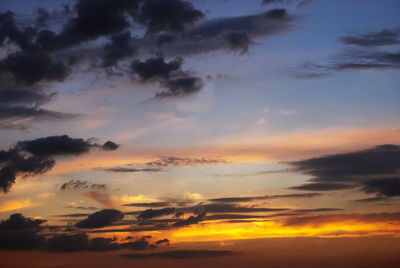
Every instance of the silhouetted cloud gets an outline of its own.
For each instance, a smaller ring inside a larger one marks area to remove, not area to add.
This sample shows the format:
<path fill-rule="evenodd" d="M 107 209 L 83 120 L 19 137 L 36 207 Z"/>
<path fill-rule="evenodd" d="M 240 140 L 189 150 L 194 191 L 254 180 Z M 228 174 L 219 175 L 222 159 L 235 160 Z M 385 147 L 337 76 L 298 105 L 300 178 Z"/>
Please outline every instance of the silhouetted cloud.
<path fill-rule="evenodd" d="M 67 190 L 71 189 L 75 190 L 82 189 L 101 190 L 106 188 L 106 184 L 91 184 L 87 181 L 75 180 L 71 180 L 61 185 L 60 190 Z"/>
<path fill-rule="evenodd" d="M 384 29 L 380 31 L 362 34 L 357 34 L 340 37 L 340 41 L 346 45 L 367 46 L 378 46 L 393 45 L 400 44 L 400 29 Z"/>
<path fill-rule="evenodd" d="M 138 168 L 120 167 L 115 167 L 111 168 L 107 168 L 102 170 L 109 172 L 122 173 L 128 173 L 145 172 L 159 172 L 163 170 L 160 168 Z"/>
<path fill-rule="evenodd" d="M 0 189 L 6 194 L 15 182 L 15 180 L 17 175 L 37 175 L 45 173 L 54 167 L 55 163 L 55 157 L 70 155 L 79 155 L 90 151 L 91 149 L 96 148 L 103 150 L 109 149 L 88 140 L 70 138 L 69 136 L 64 135 L 62 136 L 49 136 L 49 137 L 32 140 L 19 141 L 14 147 L 12 147 L 7 151 L 0 151 Z"/>
<path fill-rule="evenodd" d="M 310 198 L 322 195 L 318 193 L 306 193 L 304 194 L 296 194 L 276 195 L 257 196 L 251 197 L 233 197 L 217 198 L 209 199 L 209 201 L 214 202 L 230 203 L 241 202 L 248 202 L 260 200 L 276 199 L 285 198 Z"/>
<path fill-rule="evenodd" d="M 100 211 L 99 211 L 92 214 L 88 216 L 88 218 L 78 222 L 75 226 L 79 228 L 98 228 L 112 225 L 115 222 L 122 219 L 124 215 L 123 214 L 123 213 L 117 210 L 111 209 L 105 209 Z"/>
<path fill-rule="evenodd" d="M 205 250 L 175 250 L 173 251 L 169 251 L 154 253 L 132 254 L 124 254 L 123 256 L 134 259 L 140 259 L 156 257 L 160 258 L 177 259 L 200 258 L 211 258 L 236 255 L 237 253 L 231 251 Z"/>
<path fill-rule="evenodd" d="M 391 197 L 400 195 L 399 186 L 398 170 L 400 169 L 400 163 L 396 160 L 400 158 L 400 146 L 396 145 L 382 145 L 369 149 L 319 157 L 288 163 L 294 167 L 294 171 L 312 176 L 309 183 L 298 186 L 291 187 L 291 189 L 301 190 L 324 191 L 358 188 L 366 193 L 376 193 L 378 197 Z"/>
<path fill-rule="evenodd" d="M 104 66 L 112 66 L 117 64 L 119 60 L 122 60 L 126 58 L 129 58 L 138 54 L 140 47 L 139 42 L 136 38 L 132 37 L 129 31 L 118 34 L 113 35 L 110 39 L 110 43 L 104 47 L 103 62 Z"/>
<path fill-rule="evenodd" d="M 153 162 L 148 162 L 147 165 L 164 166 L 186 166 L 205 165 L 227 163 L 227 161 L 223 159 L 219 159 L 197 158 L 184 157 L 174 156 L 161 156 L 159 160 L 151 161 Z"/>
<path fill-rule="evenodd" d="M 316 183 L 309 183 L 303 184 L 298 186 L 290 187 L 290 189 L 298 190 L 315 191 L 329 191 L 338 190 L 349 189 L 357 187 L 357 185 L 342 183 L 319 182 L 314 182 Z"/>
<path fill-rule="evenodd" d="M 9 216 L 9 219 L 0 222 L 0 229 L 15 230 L 20 230 L 31 229 L 40 227 L 40 225 L 48 221 L 41 219 L 35 219 L 24 217 L 22 214 L 18 213 L 17 214 L 13 214 Z"/>
<path fill-rule="evenodd" d="M 382 196 L 391 197 L 400 196 L 400 180 L 399 176 L 394 178 L 390 178 L 372 179 L 363 182 L 363 186 L 362 190 L 366 193 L 375 193 L 379 195 L 377 196 Z"/>
<path fill-rule="evenodd" d="M 204 14 L 200 11 L 194 8 L 192 4 L 188 1 L 174 0 L 152 0 L 148 1 L 145 1 L 140 11 L 139 18 L 138 20 L 143 24 L 148 26 L 147 32 L 150 33 L 154 32 L 170 30 L 175 31 L 181 31 L 185 29 L 185 26 L 191 25 L 195 22 L 203 18 Z"/>
<path fill-rule="evenodd" d="M 85 140 L 77 138 L 72 138 L 67 135 L 60 136 L 52 136 L 44 138 L 39 138 L 35 140 L 21 141 L 17 143 L 16 148 L 30 153 L 34 155 L 43 156 L 71 155 L 77 155 L 89 152 L 92 148 L 99 148 L 105 150 L 110 150 L 106 147 L 103 147 L 106 143 L 102 146 L 92 142 L 89 140 Z M 114 148 L 117 149 L 118 147 Z"/>
<path fill-rule="evenodd" d="M 48 93 L 36 86 L 24 86 L 18 85 L 15 81 L 11 81 L 9 77 L 0 76 L 0 129 L 22 129 L 26 128 L 27 124 L 31 122 L 35 122 L 47 120 L 64 120 L 78 117 L 78 115 L 61 113 L 43 109 L 40 107 L 52 100 L 56 94 L 53 92 Z"/>
<path fill-rule="evenodd" d="M 10 55 L 4 59 L 0 61 L 0 75 L 3 74 L 11 73 L 14 77 L 17 82 L 21 82 L 30 85 L 36 84 L 38 82 L 43 80 L 52 81 L 62 81 L 68 76 L 69 72 L 68 68 L 63 62 L 52 59 L 49 55 L 42 53 L 37 53 L 17 52 Z"/>
<path fill-rule="evenodd" d="M 40 219 L 34 219 L 25 217 L 21 214 L 12 214 L 8 219 L 0 222 L 0 248 L 4 249 L 19 250 L 32 250 L 37 249 L 43 246 L 45 242 L 44 236 L 37 234 L 41 229 L 40 225 L 46 222 L 46 220 Z"/>
<path fill-rule="evenodd" d="M 318 64 L 310 63 L 302 64 L 299 69 L 292 72 L 292 76 L 300 78 L 315 78 L 329 76 L 335 71 L 358 70 L 375 70 L 400 69 L 400 52 L 391 50 L 386 51 L 373 49 L 365 49 L 367 48 L 400 44 L 400 30 L 398 29 L 391 30 L 386 29 L 379 32 L 374 32 L 363 34 L 344 36 L 339 39 L 343 44 L 355 46 L 355 48 L 345 48 L 342 54 L 336 56 L 327 64 Z"/>
<path fill-rule="evenodd" d="M 243 53 L 248 51 L 249 50 L 249 46 L 253 44 L 253 42 L 249 36 L 246 32 L 231 32 L 226 35 L 227 42 L 228 40 L 230 47 L 230 49 L 235 50 L 241 50 L 242 52 Z"/>
<path fill-rule="evenodd" d="M 188 72 L 181 70 L 182 58 L 178 58 L 167 63 L 163 58 L 151 58 L 146 61 L 134 61 L 131 65 L 133 72 L 140 78 L 142 82 L 151 81 L 159 83 L 161 87 L 165 88 L 168 91 L 163 91 L 156 94 L 156 98 L 159 98 L 188 95 L 197 92 L 203 85 L 201 78 L 196 77 Z"/>
<path fill-rule="evenodd" d="M 0 249 L 19 250 L 33 250 L 40 249 L 45 243 L 45 237 L 41 235 L 37 234 L 37 231 L 31 230 L 16 230 L 12 231 L 8 230 L 0 230 Z"/>
<path fill-rule="evenodd" d="M 49 251 L 66 252 L 75 252 L 79 251 L 86 250 L 89 242 L 88 236 L 84 233 L 81 233 L 77 234 L 63 234 L 55 235 L 48 239 L 47 248 Z"/>
<path fill-rule="evenodd" d="M 137 203 L 125 204 L 122 206 L 142 207 L 163 207 L 168 206 L 172 203 L 168 202 L 150 202 L 148 203 Z"/>
<path fill-rule="evenodd" d="M 173 214 L 175 212 L 175 208 L 173 207 L 169 207 L 171 208 L 155 209 L 149 209 L 144 211 L 139 214 L 138 218 L 141 219 L 149 219 L 162 216 Z"/>

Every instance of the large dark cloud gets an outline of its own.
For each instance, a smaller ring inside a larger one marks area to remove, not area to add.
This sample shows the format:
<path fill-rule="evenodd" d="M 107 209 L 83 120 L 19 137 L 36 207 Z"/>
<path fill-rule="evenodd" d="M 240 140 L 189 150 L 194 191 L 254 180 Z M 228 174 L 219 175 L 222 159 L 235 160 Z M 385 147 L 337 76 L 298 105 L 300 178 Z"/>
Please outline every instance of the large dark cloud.
<path fill-rule="evenodd" d="M 364 182 L 362 190 L 367 193 L 375 193 L 381 196 L 391 197 L 400 196 L 400 177 L 394 178 L 372 179 L 371 179 Z"/>
<path fill-rule="evenodd" d="M 291 189 L 323 191 L 344 189 L 355 188 L 359 188 L 366 193 L 374 193 L 380 196 L 392 197 L 400 195 L 399 189 L 400 187 L 398 174 L 400 170 L 400 146 L 396 145 L 381 145 L 370 149 L 346 153 L 318 157 L 289 163 L 294 167 L 294 171 L 312 176 L 311 183 L 293 187 Z"/>
<path fill-rule="evenodd" d="M 0 61 L 0 74 L 5 73 L 10 73 L 14 76 L 16 81 L 24 83 L 28 85 L 32 85 L 38 82 L 43 80 L 52 81 L 62 81 L 68 76 L 69 72 L 68 68 L 63 62 L 52 59 L 48 54 L 42 53 L 17 52 L 10 55 L 4 59 Z"/>
<path fill-rule="evenodd" d="M 52 236 L 48 241 L 47 245 L 47 249 L 50 251 L 65 252 L 72 252 L 81 251 L 87 249 L 87 248 L 89 241 L 88 236 L 84 233 L 80 233 L 78 234 L 61 234 Z"/>
<path fill-rule="evenodd" d="M 13 214 L 9 216 L 9 219 L 0 222 L 0 229 L 17 230 L 31 229 L 41 227 L 39 226 L 47 221 L 43 219 L 35 219 L 24 217 L 22 214 L 18 213 L 17 214 Z"/>
<path fill-rule="evenodd" d="M 92 214 L 88 216 L 88 218 L 83 220 L 76 223 L 76 227 L 81 228 L 98 228 L 112 225 L 113 223 L 122 219 L 124 215 L 123 214 L 123 213 L 117 210 L 113 209 L 106 209 L 99 211 Z"/>
<path fill-rule="evenodd" d="M 106 66 L 112 66 L 117 64 L 120 60 L 134 56 L 138 54 L 140 46 L 137 39 L 131 36 L 130 32 L 126 30 L 126 32 L 118 34 L 113 35 L 110 39 L 110 43 L 104 47 L 103 64 Z"/>
<path fill-rule="evenodd" d="M 15 250 L 32 250 L 37 249 L 43 246 L 45 242 L 44 236 L 38 234 L 41 228 L 40 224 L 43 224 L 47 220 L 39 219 L 34 219 L 25 217 L 21 214 L 14 214 L 10 215 L 9 219 L 0 222 L 0 248 L 10 249 Z"/>
<path fill-rule="evenodd" d="M 148 26 L 148 33 L 168 30 L 177 31 L 185 30 L 185 26 L 191 25 L 204 17 L 204 14 L 200 11 L 194 8 L 192 4 L 188 1 L 174 0 L 148 0 L 144 2 L 142 7 L 138 18 L 141 23 Z"/>
<path fill-rule="evenodd" d="M 113 146 L 110 148 L 107 141 L 104 145 L 99 145 L 88 140 L 84 140 L 79 138 L 72 138 L 67 135 L 60 136 L 52 136 L 44 138 L 39 138 L 34 140 L 22 141 L 18 142 L 15 149 L 25 151 L 34 155 L 43 156 L 70 155 L 77 155 L 89 152 L 91 149 L 98 148 L 105 150 L 114 150 L 118 148 L 118 146 L 115 147 Z"/>
<path fill-rule="evenodd" d="M 88 152 L 92 149 L 97 148 L 101 150 L 106 150 L 103 145 L 99 145 L 90 141 L 91 140 L 86 141 L 82 139 L 75 139 L 65 135 L 61 136 L 50 136 L 45 138 L 41 138 L 33 140 L 20 141 L 14 146 L 7 151 L 0 151 L 0 189 L 5 193 L 7 193 L 15 182 L 17 175 L 24 175 L 22 176 L 43 174 L 53 168 L 55 164 L 55 157 L 71 155 L 77 155 Z"/>

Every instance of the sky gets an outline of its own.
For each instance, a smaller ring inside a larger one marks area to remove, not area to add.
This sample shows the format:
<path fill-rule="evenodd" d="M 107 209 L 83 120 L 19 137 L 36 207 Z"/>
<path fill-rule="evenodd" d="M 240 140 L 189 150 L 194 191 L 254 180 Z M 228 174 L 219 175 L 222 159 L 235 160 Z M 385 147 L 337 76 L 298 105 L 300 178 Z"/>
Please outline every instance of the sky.
<path fill-rule="evenodd" d="M 153 267 L 161 262 L 173 267 L 196 264 L 199 268 L 212 260 L 216 266 L 263 267 L 269 260 L 272 267 L 287 267 L 295 263 L 306 267 L 323 265 L 329 259 L 334 267 L 395 267 L 400 235 L 400 95 L 398 79 L 400 64 L 400 25 L 398 20 L 399 0 L 253 0 L 249 1 L 229 0 L 0 0 L 0 257 L 7 267 L 24 267 L 28 261 L 34 267 L 67 267 L 74 266 L 102 267 L 112 262 L 126 268 L 134 263 L 142 267 Z M 263 254 L 260 248 L 280 254 Z M 366 251 L 376 252 L 373 256 L 364 257 Z M 316 246 L 321 248 L 319 255 L 314 253 Z M 28 258 L 15 261 L 22 254 Z"/>

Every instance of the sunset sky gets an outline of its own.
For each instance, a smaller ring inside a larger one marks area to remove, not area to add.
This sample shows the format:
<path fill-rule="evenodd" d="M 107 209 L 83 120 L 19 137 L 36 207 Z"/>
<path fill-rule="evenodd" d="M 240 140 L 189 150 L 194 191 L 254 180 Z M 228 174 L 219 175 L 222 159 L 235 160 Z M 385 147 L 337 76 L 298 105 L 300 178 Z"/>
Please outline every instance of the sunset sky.
<path fill-rule="evenodd" d="M 164 261 L 167 267 L 202 267 L 211 261 L 218 267 L 263 267 L 269 260 L 272 267 L 318 267 L 331 257 L 333 267 L 390 267 L 399 262 L 400 238 L 400 92 L 399 88 L 400 44 L 399 1 L 395 0 L 110 0 L 0 0 L 0 259 L 9 267 L 59 267 L 104 267 L 113 262 L 119 267 L 143 266 L 152 267 Z M 376 252 L 373 256 L 363 256 L 366 251 Z M 24 253 L 28 258 L 16 261 Z"/>

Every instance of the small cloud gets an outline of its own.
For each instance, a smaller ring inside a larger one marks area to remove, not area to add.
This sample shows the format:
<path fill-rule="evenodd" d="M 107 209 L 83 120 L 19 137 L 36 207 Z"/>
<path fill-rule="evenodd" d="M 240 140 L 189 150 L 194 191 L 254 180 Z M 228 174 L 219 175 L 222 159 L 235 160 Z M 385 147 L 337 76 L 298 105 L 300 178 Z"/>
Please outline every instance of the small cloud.
<path fill-rule="evenodd" d="M 0 207 L 0 212 L 5 212 L 22 209 L 35 206 L 36 204 L 31 202 L 31 199 L 22 199 L 18 200 L 10 200 L 3 202 L 1 206 Z"/>

